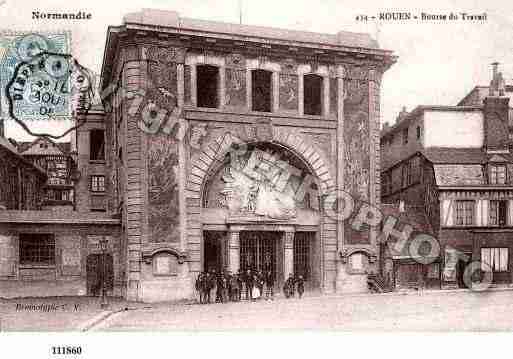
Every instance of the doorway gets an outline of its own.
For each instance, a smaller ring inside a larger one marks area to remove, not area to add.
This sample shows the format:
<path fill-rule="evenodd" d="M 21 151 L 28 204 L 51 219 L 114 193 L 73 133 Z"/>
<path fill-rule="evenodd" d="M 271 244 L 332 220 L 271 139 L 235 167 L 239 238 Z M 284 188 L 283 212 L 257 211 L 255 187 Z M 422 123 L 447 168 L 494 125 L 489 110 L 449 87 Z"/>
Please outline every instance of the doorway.
<path fill-rule="evenodd" d="M 103 260 L 104 256 L 101 254 L 90 254 L 86 260 L 86 277 L 87 295 L 92 296 L 97 296 L 101 295 L 102 284 L 103 280 Z M 113 258 L 111 254 L 105 254 L 105 286 L 107 291 L 113 291 L 114 279 Z"/>
<path fill-rule="evenodd" d="M 210 271 L 214 270 L 219 273 L 223 271 L 224 265 L 224 255 L 223 257 L 226 236 L 226 232 L 220 231 L 204 231 L 204 245 L 203 250 L 204 260 L 203 271 Z"/>
<path fill-rule="evenodd" d="M 240 267 L 243 272 L 249 269 L 255 271 L 262 271 L 266 272 L 270 270 L 276 278 L 277 262 L 277 247 L 280 242 L 282 236 L 282 232 L 261 231 L 245 231 L 240 233 Z"/>

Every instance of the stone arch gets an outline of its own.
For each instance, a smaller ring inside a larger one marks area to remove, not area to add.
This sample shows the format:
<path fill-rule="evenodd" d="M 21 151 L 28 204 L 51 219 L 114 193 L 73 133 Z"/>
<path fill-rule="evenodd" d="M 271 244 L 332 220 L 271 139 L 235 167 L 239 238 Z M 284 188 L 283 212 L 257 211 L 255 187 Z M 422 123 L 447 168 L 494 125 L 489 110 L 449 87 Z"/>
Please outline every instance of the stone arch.
<path fill-rule="evenodd" d="M 310 140 L 301 134 L 293 133 L 289 130 L 281 128 L 273 128 L 273 134 L 271 138 L 261 139 L 253 141 L 244 141 L 229 131 L 211 141 L 203 146 L 199 155 L 192 161 L 188 176 L 188 182 L 187 186 L 188 190 L 189 198 L 200 200 L 205 186 L 208 179 L 223 162 L 232 145 L 239 144 L 257 142 L 268 142 L 279 145 L 284 147 L 295 155 L 304 163 L 314 176 L 318 183 L 320 196 L 323 196 L 335 190 L 335 182 L 330 172 L 326 157 L 322 153 Z"/>

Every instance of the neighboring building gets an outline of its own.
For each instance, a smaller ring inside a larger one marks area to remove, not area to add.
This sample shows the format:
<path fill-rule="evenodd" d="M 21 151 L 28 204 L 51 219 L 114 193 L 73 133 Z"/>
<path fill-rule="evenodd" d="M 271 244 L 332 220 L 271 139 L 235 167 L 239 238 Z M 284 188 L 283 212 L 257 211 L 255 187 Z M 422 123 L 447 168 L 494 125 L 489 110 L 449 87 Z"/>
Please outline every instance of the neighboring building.
<path fill-rule="evenodd" d="M 73 210 L 74 204 L 74 180 L 73 176 L 76 166 L 74 161 L 70 153 L 70 143 L 55 142 L 46 137 L 39 137 L 31 142 L 22 142 L 18 144 L 18 151 L 24 158 L 37 165 L 45 171 L 47 175 L 47 181 L 44 188 L 42 205 L 47 208 L 55 209 L 68 209 Z"/>
<path fill-rule="evenodd" d="M 470 95 L 457 106 L 420 106 L 409 113 L 403 112 L 394 127 L 385 127 L 381 134 L 381 146 L 382 166 L 381 175 L 383 203 L 396 203 L 403 201 L 408 205 L 423 207 L 435 236 L 439 240 L 442 250 L 439 261 L 443 264 L 440 272 L 441 287 L 465 286 L 462 278 L 466 262 L 456 259 L 454 249 L 467 256 L 468 260 L 478 260 L 485 263 L 482 269 L 493 271 L 494 283 L 511 283 L 513 278 L 513 263 L 511 259 L 513 244 L 510 239 L 513 232 L 513 155 L 511 151 L 509 98 L 506 93 L 501 75 L 494 66 L 493 78 L 487 94 L 482 100 L 470 101 Z M 437 262 L 427 269 L 435 274 Z"/>
<path fill-rule="evenodd" d="M 98 295 L 103 281 L 103 259 L 105 259 L 105 284 L 109 295 L 122 295 L 121 267 L 120 220 L 110 213 L 94 212 L 88 201 L 93 191 L 83 183 L 90 183 L 87 175 L 79 176 L 76 172 L 69 144 L 55 143 L 46 138 L 39 138 L 32 142 L 17 144 L 21 151 L 4 137 L 0 137 L 0 204 L 3 208 L 0 212 L 0 297 L 90 295 Z M 96 126 L 98 121 L 98 110 L 86 115 L 77 113 L 86 119 L 83 126 L 78 132 Z M 76 148 L 79 164 L 89 167 L 80 160 L 89 156 L 89 145 L 82 144 Z M 100 247 L 100 240 L 108 240 L 105 258 Z M 78 200 L 74 204 L 74 192 Z"/>
<path fill-rule="evenodd" d="M 107 211 L 119 211 L 122 218 L 121 263 L 124 294 L 127 299 L 149 301 L 188 298 L 194 296 L 194 282 L 200 271 L 214 269 L 235 272 L 251 268 L 273 271 L 280 285 L 290 273 L 303 274 L 309 287 L 326 293 L 367 291 L 367 272 L 377 268 L 378 248 L 375 229 L 361 232 L 352 231 L 349 223 L 339 223 L 321 210 L 321 202 L 338 189 L 344 189 L 358 199 L 379 207 L 379 113 L 380 83 L 383 72 L 396 61 L 391 52 L 383 50 L 368 35 L 344 32 L 333 35 L 188 19 L 168 11 L 144 10 L 126 16 L 122 25 L 108 29 L 102 72 L 101 90 L 105 91 L 110 84 L 120 84 L 123 89 L 105 98 L 106 117 L 89 129 L 91 150 L 97 141 L 93 131 L 105 130 L 105 169 L 113 176 L 104 179 Z M 140 121 L 159 118 L 162 110 L 171 113 L 177 104 L 180 126 L 187 129 L 184 142 L 161 129 L 156 135 L 140 128 L 151 124 Z M 283 162 L 298 168 L 281 192 L 266 183 L 265 173 L 245 173 L 244 165 L 256 159 L 262 166 L 283 173 Z M 92 152 L 79 154 L 78 166 L 84 179 L 103 171 L 103 161 Z M 85 184 L 78 184 L 76 197 L 78 211 L 85 202 Z M 145 93 L 139 106 L 122 98 L 124 94 L 136 96 Z M 85 144 L 87 136 L 84 128 L 78 131 L 78 144 Z M 90 197 L 91 209 L 99 208 L 100 198 Z M 298 201 L 293 200 L 300 189 L 307 194 Z"/>
<path fill-rule="evenodd" d="M 46 173 L 39 167 L 31 163 L 21 156 L 11 142 L 0 135 L 0 211 L 11 210 L 33 210 L 40 209 L 42 204 L 42 189 L 46 179 Z M 3 134 L 3 122 L 0 121 L 0 134 Z"/>

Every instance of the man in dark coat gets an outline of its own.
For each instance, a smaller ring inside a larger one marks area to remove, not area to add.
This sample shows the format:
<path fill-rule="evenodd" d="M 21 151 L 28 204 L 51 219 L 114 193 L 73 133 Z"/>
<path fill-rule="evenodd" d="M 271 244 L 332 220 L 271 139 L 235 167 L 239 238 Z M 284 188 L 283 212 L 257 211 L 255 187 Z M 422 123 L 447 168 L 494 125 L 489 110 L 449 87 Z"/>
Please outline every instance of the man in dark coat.
<path fill-rule="evenodd" d="M 274 287 L 274 277 L 271 270 L 268 270 L 266 273 L 265 277 L 266 295 L 266 299 L 273 299 L 273 297 L 274 291 L 273 293 Z"/>
<path fill-rule="evenodd" d="M 238 301 L 241 301 L 242 299 L 243 280 L 243 273 L 239 270 L 237 277 L 238 291 Z"/>
<path fill-rule="evenodd" d="M 302 275 L 299 275 L 297 279 L 296 278 L 297 291 L 300 299 L 302 296 L 304 292 L 304 279 Z"/>
<path fill-rule="evenodd" d="M 246 286 L 246 300 L 252 300 L 252 291 L 254 283 L 253 276 L 253 275 L 250 269 L 249 268 L 246 272 L 245 278 L 244 278 Z"/>
<path fill-rule="evenodd" d="M 217 304 L 217 302 L 221 303 L 223 302 L 223 298 L 224 282 L 223 274 L 221 272 L 217 274 L 216 279 L 216 297 L 215 301 Z"/>
<path fill-rule="evenodd" d="M 211 293 L 216 283 L 216 277 L 215 270 L 212 270 L 208 275 L 207 273 L 206 287 L 207 301 L 205 302 L 210 303 L 211 301 Z"/>
<path fill-rule="evenodd" d="M 284 290 L 286 298 L 294 297 L 295 295 L 295 283 L 293 274 L 291 273 L 287 279 L 284 284 Z"/>

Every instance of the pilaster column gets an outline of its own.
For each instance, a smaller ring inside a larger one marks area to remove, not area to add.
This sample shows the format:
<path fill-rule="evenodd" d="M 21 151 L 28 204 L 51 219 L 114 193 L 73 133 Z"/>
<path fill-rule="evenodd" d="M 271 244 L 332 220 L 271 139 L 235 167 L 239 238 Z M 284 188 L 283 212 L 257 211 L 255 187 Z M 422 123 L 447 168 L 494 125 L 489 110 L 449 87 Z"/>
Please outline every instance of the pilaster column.
<path fill-rule="evenodd" d="M 226 96 L 226 79 L 225 81 L 226 75 L 226 68 L 225 66 L 221 66 L 219 70 L 219 87 L 218 91 L 219 95 L 219 108 L 222 108 L 221 109 L 225 106 Z"/>
<path fill-rule="evenodd" d="M 240 240 L 239 236 L 240 232 L 236 231 L 229 231 L 228 234 L 228 265 L 229 271 L 233 274 L 238 272 L 240 268 Z"/>
<path fill-rule="evenodd" d="M 323 102 L 322 116 L 327 117 L 329 117 L 330 113 L 330 79 L 328 76 L 324 76 L 323 79 Z"/>
<path fill-rule="evenodd" d="M 300 116 L 304 115 L 304 75 L 301 71 L 298 74 L 298 111 Z"/>
<path fill-rule="evenodd" d="M 342 191 L 344 188 L 344 166 L 345 168 L 344 144 L 344 82 L 346 75 L 345 69 L 342 65 L 337 70 L 337 92 L 338 96 L 337 101 L 337 179 L 337 187 L 338 191 Z M 344 281 L 345 267 L 341 260 L 340 255 L 344 248 L 344 220 L 342 211 L 338 211 L 337 226 L 337 241 L 336 276 L 335 291 L 340 293 Z"/>
<path fill-rule="evenodd" d="M 293 248 L 294 240 L 294 232 L 284 232 L 283 243 L 283 272 L 285 281 L 289 276 L 289 275 L 293 273 L 294 267 L 294 246 Z"/>
<path fill-rule="evenodd" d="M 178 160 L 179 158 L 178 167 L 179 175 L 178 179 L 179 197 L 179 215 L 180 237 L 180 245 L 179 247 L 182 252 L 186 251 L 187 245 L 187 237 L 186 214 L 187 214 L 186 203 L 186 166 L 187 150 L 183 141 L 178 141 Z M 184 101 L 184 64 L 177 64 L 177 94 L 178 92 L 177 106 L 183 109 Z M 186 120 L 183 118 L 179 118 L 179 124 L 181 129 L 186 128 Z"/>
<path fill-rule="evenodd" d="M 279 85 L 279 73 L 275 71 L 272 74 L 272 111 L 274 112 L 278 112 L 279 110 L 279 90 L 280 92 Z"/>
<path fill-rule="evenodd" d="M 197 106 L 197 80 L 196 82 L 197 73 L 196 64 L 191 64 L 190 69 L 190 74 L 191 82 L 190 86 L 191 96 L 191 101 L 193 106 Z"/>
<path fill-rule="evenodd" d="M 252 111 L 252 76 L 251 69 L 247 69 L 246 72 L 246 101 L 247 109 L 248 111 Z"/>

